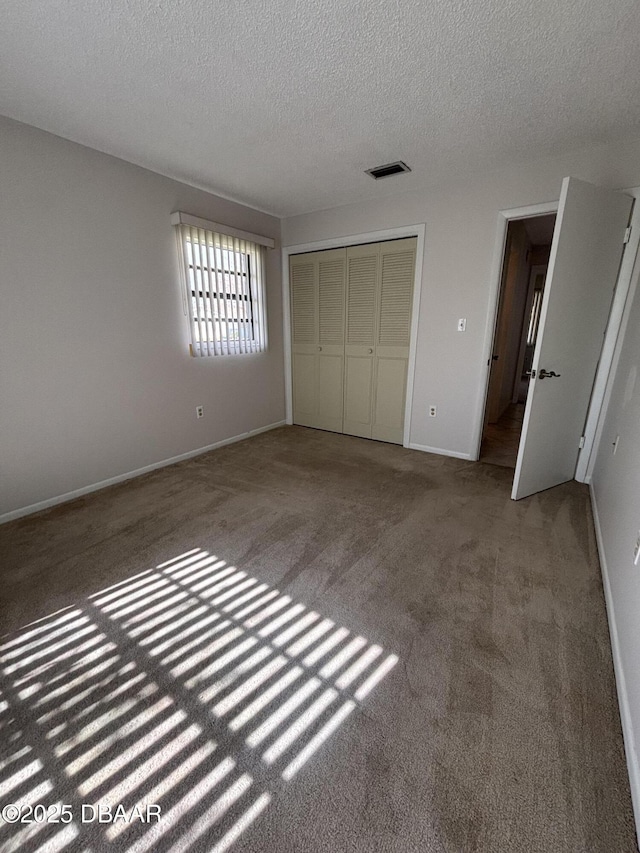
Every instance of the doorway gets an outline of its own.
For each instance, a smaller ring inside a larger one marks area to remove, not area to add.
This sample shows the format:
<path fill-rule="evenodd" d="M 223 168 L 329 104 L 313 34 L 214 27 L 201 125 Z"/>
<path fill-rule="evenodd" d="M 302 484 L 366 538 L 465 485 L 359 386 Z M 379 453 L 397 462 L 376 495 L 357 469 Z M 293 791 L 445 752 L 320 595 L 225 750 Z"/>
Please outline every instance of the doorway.
<path fill-rule="evenodd" d="M 508 225 L 502 262 L 501 283 L 491 356 L 489 381 L 484 418 L 480 455 L 481 461 L 515 469 L 529 385 L 529 379 L 537 336 L 556 214 L 552 213 L 543 215 L 511 220 Z"/>

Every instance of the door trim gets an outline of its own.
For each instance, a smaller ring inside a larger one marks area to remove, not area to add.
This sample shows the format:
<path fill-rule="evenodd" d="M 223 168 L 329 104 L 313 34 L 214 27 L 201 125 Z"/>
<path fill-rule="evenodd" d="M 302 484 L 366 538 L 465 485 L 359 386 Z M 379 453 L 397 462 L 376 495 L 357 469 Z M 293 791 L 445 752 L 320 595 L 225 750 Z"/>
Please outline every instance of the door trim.
<path fill-rule="evenodd" d="M 483 371 L 484 379 L 480 382 L 476 405 L 475 422 L 472 435 L 470 458 L 474 461 L 479 460 L 481 444 L 483 435 L 484 415 L 487 403 L 491 364 L 491 357 L 498 313 L 504 256 L 508 226 L 511 221 L 558 213 L 559 200 L 554 201 L 499 211 L 498 217 L 495 243 L 490 276 L 489 299 L 489 308 L 486 319 L 483 352 Z"/>
<path fill-rule="evenodd" d="M 291 255 L 337 248 L 343 248 L 364 243 L 377 243 L 396 239 L 416 237 L 416 253 L 408 365 L 403 437 L 403 447 L 410 447 L 411 419 L 416 361 L 417 338 L 423 264 L 426 225 L 422 223 L 389 229 L 339 237 L 284 247 L 282 249 L 283 342 L 284 346 L 285 396 L 286 423 L 291 425 L 293 421 L 292 365 L 291 354 L 291 326 L 289 274 L 289 259 Z"/>

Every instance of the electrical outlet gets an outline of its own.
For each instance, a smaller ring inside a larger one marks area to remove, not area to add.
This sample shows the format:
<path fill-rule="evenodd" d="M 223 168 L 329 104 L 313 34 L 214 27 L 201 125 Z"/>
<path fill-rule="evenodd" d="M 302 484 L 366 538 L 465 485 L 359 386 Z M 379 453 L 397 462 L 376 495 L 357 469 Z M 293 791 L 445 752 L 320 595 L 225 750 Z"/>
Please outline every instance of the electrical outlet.
<path fill-rule="evenodd" d="M 457 331 L 462 332 L 466 331 L 466 318 L 461 318 L 458 320 Z"/>
<path fill-rule="evenodd" d="M 640 560 L 640 531 L 639 529 L 634 551 L 634 556 L 633 563 L 637 566 Z"/>
<path fill-rule="evenodd" d="M 617 435 L 613 444 L 612 454 L 615 455 L 617 450 L 620 436 L 618 435 Z"/>
<path fill-rule="evenodd" d="M 197 419 L 203 418 L 204 414 L 204 408 L 201 404 L 196 407 L 196 415 Z"/>
<path fill-rule="evenodd" d="M 437 406 L 433 405 L 429 407 L 429 416 L 432 417 L 436 417 L 437 415 Z"/>

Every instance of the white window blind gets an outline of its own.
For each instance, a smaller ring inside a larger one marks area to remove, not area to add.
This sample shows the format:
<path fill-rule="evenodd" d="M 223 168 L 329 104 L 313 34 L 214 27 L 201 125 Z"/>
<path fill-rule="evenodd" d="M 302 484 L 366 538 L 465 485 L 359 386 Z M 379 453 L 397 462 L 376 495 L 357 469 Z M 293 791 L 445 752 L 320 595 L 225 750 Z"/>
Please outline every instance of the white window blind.
<path fill-rule="evenodd" d="M 191 337 L 191 353 L 197 357 L 257 352 L 267 349 L 264 285 L 265 246 L 251 240 L 182 222 L 176 223 L 186 305 Z"/>

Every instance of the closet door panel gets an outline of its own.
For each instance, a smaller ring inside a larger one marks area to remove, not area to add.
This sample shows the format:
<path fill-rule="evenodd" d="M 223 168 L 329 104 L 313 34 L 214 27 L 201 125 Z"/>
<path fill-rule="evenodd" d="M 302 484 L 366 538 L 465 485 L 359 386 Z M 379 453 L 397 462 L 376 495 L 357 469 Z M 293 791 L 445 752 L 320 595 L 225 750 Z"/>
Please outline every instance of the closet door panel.
<path fill-rule="evenodd" d="M 354 354 L 346 356 L 344 423 L 344 432 L 351 435 L 371 438 L 372 390 L 373 368 L 373 360 L 368 353 L 361 355 Z"/>
<path fill-rule="evenodd" d="M 345 306 L 345 249 L 336 252 L 317 253 L 322 256 L 318 259 L 318 285 L 319 343 L 324 346 L 344 346 Z"/>
<path fill-rule="evenodd" d="M 312 255 L 292 256 L 290 262 L 290 290 L 291 312 L 292 353 L 293 419 L 294 423 L 306 426 L 315 426 L 318 408 L 317 393 L 318 310 L 317 279 L 317 263 Z"/>
<path fill-rule="evenodd" d="M 383 357 L 377 359 L 377 373 L 375 387 L 374 415 L 372 429 L 372 438 L 384 441 L 402 444 L 404 420 L 404 409 L 406 389 L 407 362 L 405 358 L 389 358 Z"/>
<path fill-rule="evenodd" d="M 346 434 L 370 438 L 372 425 L 373 382 L 374 360 L 370 355 L 362 355 L 346 354 L 345 359 L 344 412 L 343 431 Z"/>
<path fill-rule="evenodd" d="M 415 268 L 415 238 L 380 243 L 380 289 L 375 351 L 376 363 L 372 438 L 402 444 L 403 440 L 406 390 Z"/>
<path fill-rule="evenodd" d="M 415 265 L 415 241 L 401 240 L 393 243 L 381 244 L 381 278 L 380 311 L 377 342 L 378 346 L 406 346 L 408 351 L 410 340 L 412 303 Z M 414 244 L 406 247 L 407 243 Z"/>
<path fill-rule="evenodd" d="M 346 334 L 345 350 L 346 368 L 344 402 L 344 433 L 371 438 L 375 341 L 379 267 L 379 250 L 376 244 L 347 248 Z"/>
<path fill-rule="evenodd" d="M 332 355 L 322 354 L 318 360 L 318 426 L 323 429 L 339 432 L 343 432 L 343 391 L 344 359 L 342 354 Z"/>
<path fill-rule="evenodd" d="M 378 275 L 378 250 L 374 247 L 356 247 L 348 250 L 347 285 L 347 345 L 373 345 L 375 336 L 377 275 Z M 366 250 L 366 254 L 362 254 L 362 249 Z"/>
<path fill-rule="evenodd" d="M 291 256 L 290 265 L 293 392 L 293 423 L 311 427 L 342 431 L 344 356 L 345 283 L 346 249 Z"/>
<path fill-rule="evenodd" d="M 316 266 L 312 258 L 305 256 L 293 256 L 290 262 L 290 279 L 292 323 L 292 342 L 294 346 L 298 344 L 317 344 L 317 281 Z"/>
<path fill-rule="evenodd" d="M 317 389 L 317 357 L 315 353 L 306 354 L 298 352 L 293 355 L 293 388 L 294 410 L 294 423 L 306 426 L 314 426 L 317 419 L 318 402 Z"/>
<path fill-rule="evenodd" d="M 318 294 L 319 316 L 318 393 L 318 417 L 317 424 L 320 428 L 339 432 L 343 431 L 345 290 L 346 250 L 342 249 L 318 253 L 318 270 L 319 290 Z"/>

